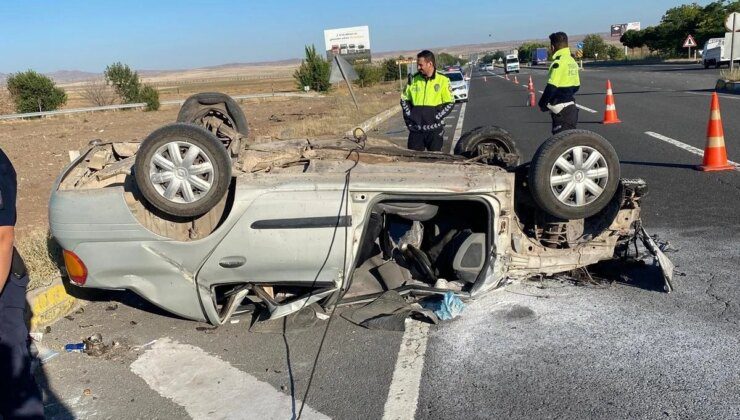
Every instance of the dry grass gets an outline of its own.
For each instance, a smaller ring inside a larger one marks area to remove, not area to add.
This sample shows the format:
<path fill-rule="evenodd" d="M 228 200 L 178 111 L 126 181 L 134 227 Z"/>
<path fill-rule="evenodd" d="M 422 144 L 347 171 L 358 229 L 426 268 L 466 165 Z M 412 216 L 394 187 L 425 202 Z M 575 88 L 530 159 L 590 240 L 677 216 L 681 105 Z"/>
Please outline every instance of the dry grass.
<path fill-rule="evenodd" d="M 735 82 L 740 81 L 740 68 L 736 68 L 732 70 L 728 69 L 719 71 L 721 72 L 720 73 L 721 78 L 727 80 Z"/>
<path fill-rule="evenodd" d="M 30 290 L 49 285 L 53 280 L 62 276 L 64 266 L 61 248 L 51 237 L 47 230 L 36 229 L 28 232 L 17 240 L 16 244 L 19 252 L 22 256 L 29 272 L 30 280 L 28 288 Z"/>
<path fill-rule="evenodd" d="M 271 127 L 267 130 L 266 135 L 275 138 L 284 138 L 301 136 L 312 137 L 341 134 L 357 126 L 365 120 L 395 105 L 398 101 L 397 87 L 395 83 L 390 82 L 363 89 L 354 88 L 357 99 L 359 111 L 355 106 L 346 87 L 338 88 L 327 96 L 328 108 L 322 112 L 311 112 L 311 107 L 307 110 L 295 121 L 284 120 L 279 127 Z M 274 116 L 280 120 L 281 115 Z"/>

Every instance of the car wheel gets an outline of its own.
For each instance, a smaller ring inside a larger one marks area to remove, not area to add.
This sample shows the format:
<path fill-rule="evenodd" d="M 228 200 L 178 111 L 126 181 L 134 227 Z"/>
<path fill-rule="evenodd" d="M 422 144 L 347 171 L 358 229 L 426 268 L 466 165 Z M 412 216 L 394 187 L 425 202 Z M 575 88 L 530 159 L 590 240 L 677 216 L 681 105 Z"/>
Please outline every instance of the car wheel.
<path fill-rule="evenodd" d="M 228 189 L 232 173 L 231 158 L 219 139 L 205 129 L 191 124 L 175 123 L 160 128 L 151 133 L 142 143 L 136 155 L 134 174 L 138 188 L 145 199 L 156 208 L 171 216 L 184 217 L 192 217 L 205 214 L 221 200 Z"/>
<path fill-rule="evenodd" d="M 488 164 L 501 167 L 510 170 L 519 165 L 520 159 L 520 154 L 510 133 L 502 128 L 495 126 L 478 127 L 462 135 L 455 147 L 455 154 L 464 156 L 470 158 L 481 157 L 482 161 Z"/>
<path fill-rule="evenodd" d="M 534 200 L 543 210 L 555 217 L 569 220 L 589 217 L 597 213 L 607 205 L 616 191 L 619 182 L 620 172 L 619 162 L 616 152 L 609 142 L 598 134 L 585 130 L 566 130 L 551 137 L 538 148 L 531 162 L 528 179 Z"/>
<path fill-rule="evenodd" d="M 228 95 L 216 92 L 205 92 L 190 96 L 183 104 L 178 114 L 177 122 L 191 123 L 205 128 L 221 140 L 225 147 L 232 150 L 233 155 L 239 150 L 239 137 L 247 138 L 248 132 L 248 125 L 246 117 L 237 103 Z"/>

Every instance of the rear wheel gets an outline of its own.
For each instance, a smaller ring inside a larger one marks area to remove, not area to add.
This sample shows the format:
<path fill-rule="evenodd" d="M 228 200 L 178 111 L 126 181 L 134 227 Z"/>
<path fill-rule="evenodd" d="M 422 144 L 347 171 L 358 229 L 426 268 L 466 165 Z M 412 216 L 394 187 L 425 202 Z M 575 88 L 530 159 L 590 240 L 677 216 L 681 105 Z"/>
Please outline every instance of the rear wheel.
<path fill-rule="evenodd" d="M 538 205 L 544 210 L 555 217 L 569 220 L 589 217 L 597 213 L 607 205 L 617 190 L 620 174 L 619 161 L 615 151 L 609 142 L 598 134 L 585 130 L 566 130 L 550 138 L 539 147 L 530 165 L 529 182 L 533 197 Z"/>
<path fill-rule="evenodd" d="M 134 174 L 137 185 L 144 198 L 153 206 L 171 216 L 184 217 L 199 216 L 206 213 L 220 201 L 227 191 L 231 177 L 231 158 L 219 139 L 203 128 L 189 124 L 175 123 L 157 129 L 143 141 L 137 153 L 134 168 Z"/>
<path fill-rule="evenodd" d="M 238 154 L 241 143 L 241 138 L 246 138 L 248 134 L 248 125 L 246 117 L 237 103 L 228 95 L 216 92 L 203 92 L 191 96 L 185 101 L 178 114 L 177 121 L 201 126 L 215 135 L 234 156 Z"/>
<path fill-rule="evenodd" d="M 478 127 L 462 135 L 455 147 L 455 154 L 464 156 L 468 158 L 480 158 L 483 162 L 510 170 L 519 165 L 520 161 L 520 154 L 510 133 L 502 128 L 495 126 Z"/>

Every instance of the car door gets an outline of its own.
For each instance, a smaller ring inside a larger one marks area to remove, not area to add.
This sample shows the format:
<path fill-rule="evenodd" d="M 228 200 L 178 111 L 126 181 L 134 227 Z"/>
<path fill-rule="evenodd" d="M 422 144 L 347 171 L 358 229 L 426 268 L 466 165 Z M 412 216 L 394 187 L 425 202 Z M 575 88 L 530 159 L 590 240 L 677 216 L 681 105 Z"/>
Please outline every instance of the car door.
<path fill-rule="evenodd" d="M 345 250 L 347 250 L 345 233 L 351 225 L 351 218 L 340 205 L 344 202 L 341 189 L 333 190 L 292 191 L 275 191 L 260 195 L 250 204 L 240 219 L 215 249 L 198 274 L 198 281 L 201 286 L 239 282 L 325 287 L 333 283 L 342 276 Z"/>

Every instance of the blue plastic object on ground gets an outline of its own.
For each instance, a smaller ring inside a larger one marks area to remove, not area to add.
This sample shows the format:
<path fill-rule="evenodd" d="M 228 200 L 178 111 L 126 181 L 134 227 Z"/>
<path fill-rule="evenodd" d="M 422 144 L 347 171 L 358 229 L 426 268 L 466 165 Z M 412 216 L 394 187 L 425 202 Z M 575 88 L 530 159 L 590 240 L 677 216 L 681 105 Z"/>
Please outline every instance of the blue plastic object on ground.
<path fill-rule="evenodd" d="M 85 344 L 83 343 L 72 343 L 70 344 L 66 344 L 64 348 L 65 348 L 66 352 L 84 352 L 85 348 Z"/>
<path fill-rule="evenodd" d="M 436 316 L 441 320 L 449 320 L 458 316 L 464 308 L 463 302 L 453 292 L 448 291 L 439 299 L 430 300 L 422 303 L 422 306 L 427 309 L 433 310 Z"/>

